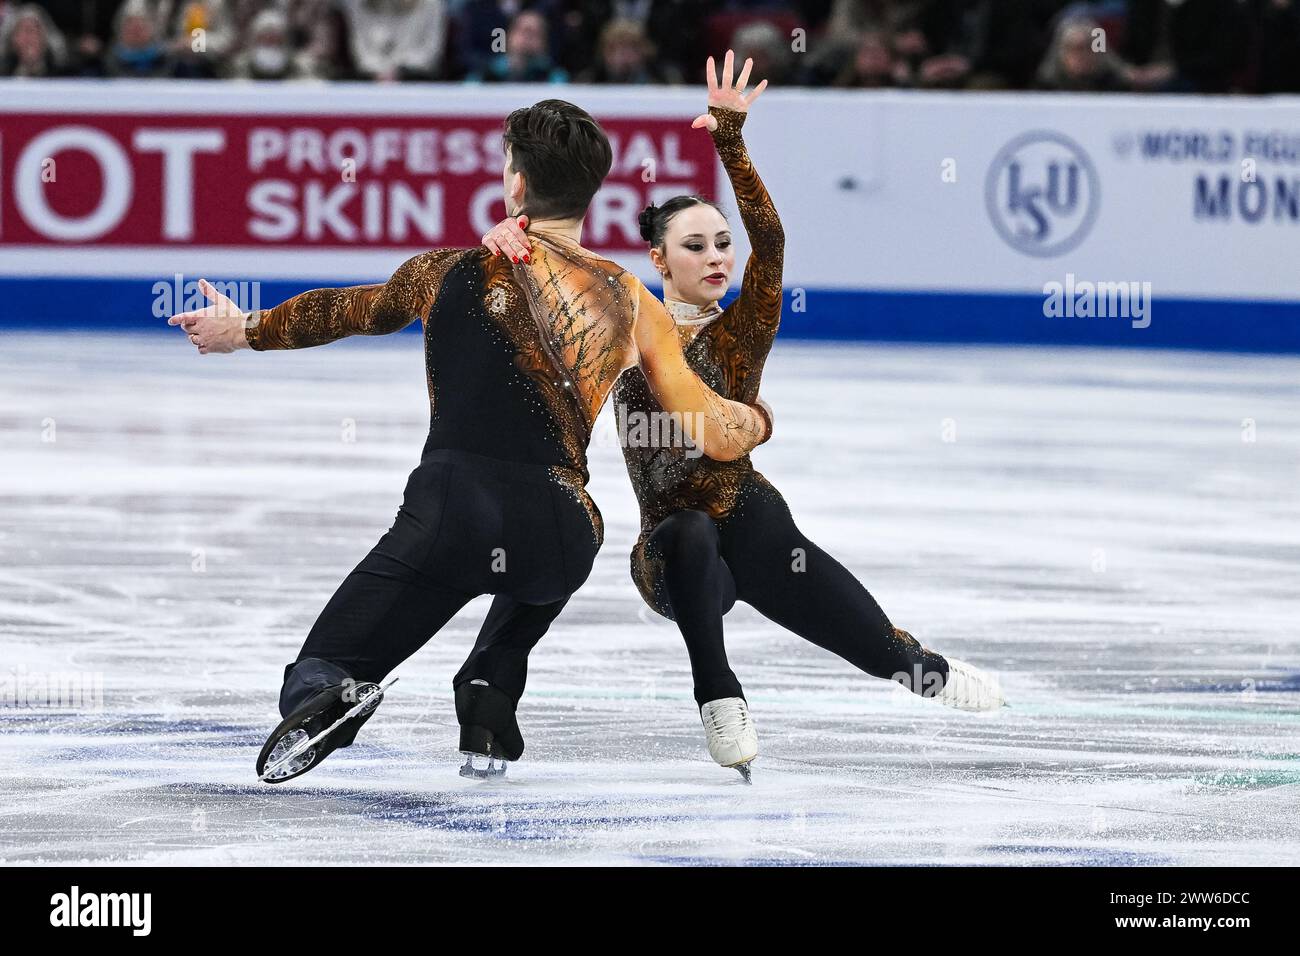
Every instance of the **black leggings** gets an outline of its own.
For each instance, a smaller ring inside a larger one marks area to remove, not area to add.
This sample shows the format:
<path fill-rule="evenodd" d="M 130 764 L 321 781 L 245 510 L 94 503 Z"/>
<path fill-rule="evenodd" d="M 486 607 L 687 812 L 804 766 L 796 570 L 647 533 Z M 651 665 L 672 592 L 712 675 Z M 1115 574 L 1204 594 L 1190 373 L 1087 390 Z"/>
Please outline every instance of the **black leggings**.
<path fill-rule="evenodd" d="M 691 662 L 697 704 L 726 697 L 744 697 L 742 689 L 727 660 L 723 636 L 723 617 L 738 599 L 750 604 L 767 618 L 873 676 L 895 680 L 922 696 L 934 696 L 947 680 L 947 660 L 920 645 L 909 633 L 896 628 L 856 577 L 797 530 L 783 497 L 764 481 L 748 478 L 730 515 L 718 522 L 702 511 L 687 510 L 674 513 L 655 526 L 645 543 L 645 556 L 652 580 L 655 609 L 678 622 Z"/>
<path fill-rule="evenodd" d="M 517 699 L 523 693 L 528 654 L 589 573 L 599 545 L 585 507 L 542 466 L 500 461 L 457 451 L 432 451 L 411 474 L 394 525 L 348 575 L 317 618 L 295 662 L 286 667 L 280 701 L 281 714 L 287 716 L 320 687 L 350 677 L 359 682 L 378 682 L 424 644 L 472 599 L 488 592 L 496 596 L 479 634 L 479 643 L 454 682 L 482 677 Z"/>

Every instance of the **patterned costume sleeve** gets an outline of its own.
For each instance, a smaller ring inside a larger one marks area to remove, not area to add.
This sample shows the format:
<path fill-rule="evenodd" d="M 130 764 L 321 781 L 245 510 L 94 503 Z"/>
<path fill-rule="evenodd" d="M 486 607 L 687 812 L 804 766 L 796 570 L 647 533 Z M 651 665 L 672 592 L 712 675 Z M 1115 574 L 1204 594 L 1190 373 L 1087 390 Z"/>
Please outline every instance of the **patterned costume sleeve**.
<path fill-rule="evenodd" d="M 720 159 L 731 181 L 739 213 L 751 246 L 751 253 L 746 263 L 739 297 L 727 309 L 723 319 L 740 342 L 765 357 L 778 328 L 781 311 L 785 235 L 775 207 L 747 152 L 741 133 L 747 113 L 711 106 L 708 111 L 718 122 L 711 134 Z"/>
<path fill-rule="evenodd" d="M 636 295 L 634 334 L 641 368 L 651 392 L 665 411 L 680 415 L 691 440 L 710 458 L 727 462 L 741 458 L 769 436 L 770 419 L 764 411 L 752 405 L 724 398 L 711 389 L 686 362 L 675 324 L 660 301 L 637 279 L 629 273 L 627 277 Z"/>
<path fill-rule="evenodd" d="M 300 294 L 273 308 L 251 313 L 245 328 L 246 339 L 253 350 L 292 349 L 312 347 L 353 335 L 377 335 L 395 332 L 427 316 L 442 280 L 451 267 L 471 249 L 441 249 L 417 255 L 400 266 L 387 283 L 343 288 L 317 289 Z"/>

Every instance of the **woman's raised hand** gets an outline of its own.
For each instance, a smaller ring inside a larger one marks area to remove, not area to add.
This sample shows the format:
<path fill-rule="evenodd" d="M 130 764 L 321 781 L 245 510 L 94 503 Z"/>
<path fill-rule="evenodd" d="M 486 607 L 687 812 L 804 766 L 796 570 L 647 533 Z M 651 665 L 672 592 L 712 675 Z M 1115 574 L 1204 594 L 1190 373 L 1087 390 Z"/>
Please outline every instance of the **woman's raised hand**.
<path fill-rule="evenodd" d="M 753 62 L 752 58 L 747 58 L 739 77 L 733 82 L 734 52 L 729 49 L 725 55 L 721 82 L 716 78 L 714 58 L 709 55 L 706 65 L 706 78 L 708 85 L 708 106 L 724 108 L 746 113 L 748 108 L 767 86 L 767 80 L 763 79 L 752 91 L 746 93 L 744 89 L 748 81 Z M 692 128 L 705 127 L 711 131 L 717 127 L 716 119 L 706 111 L 692 122 Z"/>
<path fill-rule="evenodd" d="M 513 262 L 522 261 L 526 263 L 530 262 L 531 246 L 525 230 L 529 222 L 528 216 L 521 215 L 514 217 L 508 217 L 490 229 L 482 238 L 482 242 L 493 254 L 510 256 Z"/>

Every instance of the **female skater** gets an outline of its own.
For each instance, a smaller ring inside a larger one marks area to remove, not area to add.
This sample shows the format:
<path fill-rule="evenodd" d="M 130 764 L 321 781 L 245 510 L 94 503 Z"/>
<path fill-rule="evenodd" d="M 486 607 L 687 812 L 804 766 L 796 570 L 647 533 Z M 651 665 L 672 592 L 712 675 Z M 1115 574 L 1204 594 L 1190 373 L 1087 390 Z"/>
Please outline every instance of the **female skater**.
<path fill-rule="evenodd" d="M 681 447 L 633 447 L 629 441 L 623 452 L 641 512 L 642 531 L 631 555 L 632 576 L 648 605 L 677 623 L 685 640 L 710 755 L 722 766 L 736 767 L 748 781 L 750 763 L 757 754 L 757 737 L 740 682 L 728 664 L 723 637 L 723 617 L 738 600 L 745 601 L 769 619 L 877 677 L 898 681 L 917 694 L 970 710 L 995 709 L 1004 703 L 997 678 L 970 665 L 935 653 L 893 624 L 855 576 L 799 532 L 780 493 L 752 465 L 749 455 L 728 462 L 687 455 Z M 712 57 L 707 60 L 708 112 L 693 120 L 693 128 L 708 127 L 735 192 L 738 208 L 752 248 L 738 297 L 725 309 L 719 307 L 735 264 L 728 221 L 714 204 L 698 196 L 680 196 L 641 212 L 641 234 L 650 245 L 650 261 L 663 276 L 665 304 L 677 323 L 688 364 L 721 396 L 757 405 L 760 376 L 778 326 L 781 307 L 784 234 L 774 206 L 747 153 L 740 133 L 749 107 L 766 86 L 766 79 L 744 94 L 752 63 L 748 59 L 733 88 L 733 53 L 727 52 L 719 85 Z M 614 399 L 627 417 L 661 412 L 642 373 L 633 369 L 615 384 Z M 527 251 L 527 236 L 509 219 L 484 238 L 492 251 Z"/>

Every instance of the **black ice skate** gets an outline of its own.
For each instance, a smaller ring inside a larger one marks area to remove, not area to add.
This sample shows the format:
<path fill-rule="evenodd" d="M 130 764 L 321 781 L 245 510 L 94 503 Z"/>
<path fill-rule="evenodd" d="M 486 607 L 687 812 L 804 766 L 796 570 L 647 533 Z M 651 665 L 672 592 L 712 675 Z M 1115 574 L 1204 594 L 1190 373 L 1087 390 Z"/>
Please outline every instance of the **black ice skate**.
<path fill-rule="evenodd" d="M 281 783 L 307 772 L 338 748 L 351 745 L 361 727 L 377 708 L 385 692 L 398 678 L 394 677 L 382 686 L 368 682 L 350 682 L 329 686 L 320 691 L 282 721 L 268 738 L 259 755 L 256 765 L 259 780 L 269 783 Z"/>
<path fill-rule="evenodd" d="M 460 727 L 460 752 L 466 756 L 466 762 L 460 769 L 460 775 L 480 779 L 504 776 L 508 762 L 518 760 L 524 749 L 524 742 L 515 717 L 515 707 L 508 695 L 481 679 L 474 679 L 457 686 L 455 694 L 455 705 Z"/>

